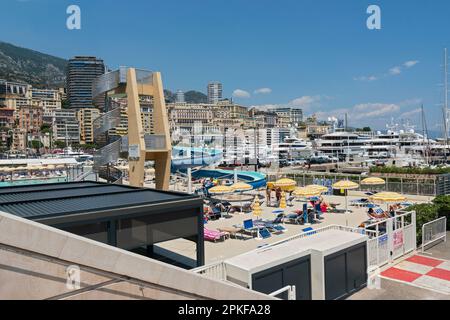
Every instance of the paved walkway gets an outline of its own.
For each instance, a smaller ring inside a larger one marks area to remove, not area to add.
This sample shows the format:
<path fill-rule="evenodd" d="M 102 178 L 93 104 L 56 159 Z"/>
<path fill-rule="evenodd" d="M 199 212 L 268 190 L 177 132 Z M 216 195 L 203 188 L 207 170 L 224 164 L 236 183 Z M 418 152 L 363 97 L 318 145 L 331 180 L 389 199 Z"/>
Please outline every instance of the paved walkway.
<path fill-rule="evenodd" d="M 382 272 L 381 277 L 392 280 L 435 291 L 444 294 L 450 294 L 450 261 L 427 257 L 420 255 L 415 255 Z"/>

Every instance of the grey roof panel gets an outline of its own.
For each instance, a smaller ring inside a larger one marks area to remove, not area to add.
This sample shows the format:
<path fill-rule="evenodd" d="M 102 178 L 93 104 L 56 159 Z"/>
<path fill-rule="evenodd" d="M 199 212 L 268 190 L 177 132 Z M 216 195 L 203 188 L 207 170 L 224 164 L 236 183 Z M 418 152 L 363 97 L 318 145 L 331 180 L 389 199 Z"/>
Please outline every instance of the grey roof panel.
<path fill-rule="evenodd" d="M 129 187 L 129 186 L 90 182 L 83 182 L 79 183 L 65 183 L 50 185 L 36 185 L 25 188 L 21 187 L 17 187 L 7 188 L 10 192 L 0 192 L 0 211 L 7 212 L 25 218 L 36 219 L 40 218 L 62 216 L 83 212 L 84 213 L 113 209 L 127 208 L 136 206 L 172 202 L 182 200 L 200 200 L 200 198 L 192 195 L 173 192 L 166 192 L 150 189 Z"/>

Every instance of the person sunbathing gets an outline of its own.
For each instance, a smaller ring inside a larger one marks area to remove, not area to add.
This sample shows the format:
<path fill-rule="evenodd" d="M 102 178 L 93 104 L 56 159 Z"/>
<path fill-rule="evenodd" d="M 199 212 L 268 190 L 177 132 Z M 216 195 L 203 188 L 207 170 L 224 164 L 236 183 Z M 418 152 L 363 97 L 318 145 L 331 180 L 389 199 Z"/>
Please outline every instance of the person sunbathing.
<path fill-rule="evenodd" d="M 369 217 L 376 220 L 382 220 L 390 218 L 389 213 L 385 212 L 380 213 L 376 213 L 373 209 L 374 208 L 370 208 L 368 212 Z"/>

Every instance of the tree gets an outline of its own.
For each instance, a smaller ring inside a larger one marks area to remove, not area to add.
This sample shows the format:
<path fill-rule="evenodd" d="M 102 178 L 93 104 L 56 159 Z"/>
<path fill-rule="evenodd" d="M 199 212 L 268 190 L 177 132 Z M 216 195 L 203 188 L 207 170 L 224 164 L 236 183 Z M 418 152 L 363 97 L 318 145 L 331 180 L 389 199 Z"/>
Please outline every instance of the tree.
<path fill-rule="evenodd" d="M 37 140 L 32 140 L 31 143 L 31 147 L 37 151 L 41 148 L 43 147 L 43 143 L 41 141 Z"/>
<path fill-rule="evenodd" d="M 59 148 L 61 149 L 66 147 L 66 146 L 65 142 L 61 141 L 55 141 L 54 145 L 58 148 Z"/>
<path fill-rule="evenodd" d="M 51 126 L 48 124 L 44 123 L 40 128 L 41 133 L 50 133 L 51 131 Z"/>

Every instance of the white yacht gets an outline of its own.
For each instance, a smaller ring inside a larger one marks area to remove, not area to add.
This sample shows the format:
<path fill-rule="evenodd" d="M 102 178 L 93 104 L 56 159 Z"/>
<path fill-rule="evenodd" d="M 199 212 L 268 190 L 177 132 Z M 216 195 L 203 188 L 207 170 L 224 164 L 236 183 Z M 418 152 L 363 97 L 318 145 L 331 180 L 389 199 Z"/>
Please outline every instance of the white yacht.
<path fill-rule="evenodd" d="M 325 155 L 342 158 L 346 157 L 359 156 L 363 156 L 365 151 L 364 147 L 368 145 L 371 138 L 368 136 L 361 136 L 355 133 L 345 132 L 336 132 L 324 135 L 319 139 L 315 141 L 315 146 L 316 150 Z"/>
<path fill-rule="evenodd" d="M 278 153 L 279 159 L 296 160 L 309 158 L 313 153 L 312 143 L 308 142 L 303 139 L 292 137 L 286 137 L 283 142 L 278 144 L 274 145 L 273 150 L 275 154 Z"/>

